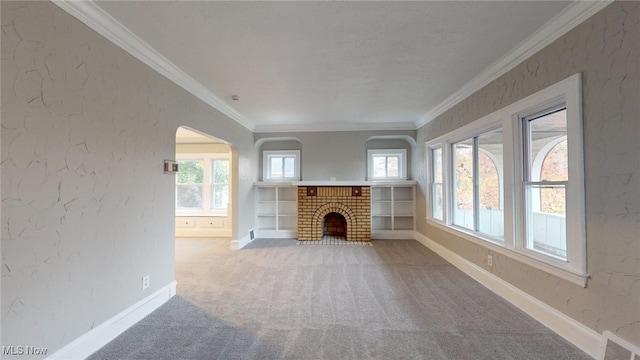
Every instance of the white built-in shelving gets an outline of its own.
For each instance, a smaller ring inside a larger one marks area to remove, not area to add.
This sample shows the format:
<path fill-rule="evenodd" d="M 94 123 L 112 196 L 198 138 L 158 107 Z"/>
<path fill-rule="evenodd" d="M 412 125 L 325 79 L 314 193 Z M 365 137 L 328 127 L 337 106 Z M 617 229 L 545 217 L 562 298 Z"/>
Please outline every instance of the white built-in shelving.
<path fill-rule="evenodd" d="M 373 239 L 415 239 L 415 181 L 404 181 L 402 182 L 358 182 L 340 184 L 340 186 L 371 186 L 371 234 Z M 256 236 L 263 238 L 297 238 L 297 186 L 303 184 L 300 182 L 260 182 L 255 184 L 256 190 Z M 318 186 L 325 186 L 338 185 L 336 182 L 318 184 Z"/>
<path fill-rule="evenodd" d="M 297 187 L 287 183 L 265 182 L 264 184 L 256 185 L 256 236 L 264 238 L 293 238 L 297 237 Z"/>
<path fill-rule="evenodd" d="M 371 192 L 371 232 L 373 240 L 382 238 L 389 239 L 413 239 L 415 236 L 414 232 L 415 224 L 415 186 L 414 182 L 401 183 L 379 184 L 372 185 Z"/>

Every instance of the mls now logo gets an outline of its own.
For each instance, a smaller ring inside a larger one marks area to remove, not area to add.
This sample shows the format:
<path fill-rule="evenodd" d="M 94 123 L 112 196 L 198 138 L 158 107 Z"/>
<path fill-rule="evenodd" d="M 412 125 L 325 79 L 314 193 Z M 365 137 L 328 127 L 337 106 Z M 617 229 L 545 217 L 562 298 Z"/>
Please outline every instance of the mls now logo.
<path fill-rule="evenodd" d="M 47 348 L 43 348 L 31 346 L 2 346 L 2 355 L 10 355 L 14 356 L 27 355 L 38 355 L 42 356 L 46 355 L 48 350 Z"/>

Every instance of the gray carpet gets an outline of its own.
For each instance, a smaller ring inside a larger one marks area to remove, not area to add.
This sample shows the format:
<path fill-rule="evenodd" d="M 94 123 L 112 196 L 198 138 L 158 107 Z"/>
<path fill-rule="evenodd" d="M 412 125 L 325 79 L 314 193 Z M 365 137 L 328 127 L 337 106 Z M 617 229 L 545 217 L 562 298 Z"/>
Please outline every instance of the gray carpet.
<path fill-rule="evenodd" d="M 178 295 L 93 355 L 89 359 L 348 359 L 591 359 L 587 355 L 478 283 L 414 240 L 375 240 L 373 246 L 298 246 L 295 240 L 258 239 L 241 251 L 228 250 L 228 241 L 204 239 L 179 239 L 176 244 Z"/>

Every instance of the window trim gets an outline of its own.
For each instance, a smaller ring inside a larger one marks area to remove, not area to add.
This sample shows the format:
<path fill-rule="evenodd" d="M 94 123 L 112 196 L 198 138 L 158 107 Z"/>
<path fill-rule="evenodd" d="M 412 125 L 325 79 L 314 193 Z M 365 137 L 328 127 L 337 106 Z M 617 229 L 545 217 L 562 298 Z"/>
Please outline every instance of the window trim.
<path fill-rule="evenodd" d="M 290 181 L 300 181 L 300 150 L 263 150 L 263 181 L 267 182 Z M 285 177 L 285 176 L 277 178 L 273 178 L 270 176 L 271 172 L 271 163 L 270 158 L 277 157 L 291 157 L 294 156 L 294 177 Z"/>
<path fill-rule="evenodd" d="M 533 101 L 527 101 L 523 109 L 512 115 L 512 120 L 515 124 L 514 129 L 519 132 L 518 140 L 520 149 L 524 149 L 523 128 L 522 119 L 526 118 L 564 103 L 567 113 L 567 146 L 569 161 L 568 167 L 569 177 L 566 189 L 567 212 L 566 216 L 567 240 L 567 261 L 559 259 L 550 262 L 564 269 L 587 276 L 586 267 L 586 244 L 584 190 L 584 175 L 581 88 L 580 74 L 577 74 L 555 85 L 564 85 L 565 92 L 554 97 L 542 98 L 537 102 Z M 517 222 L 516 235 L 524 240 L 519 244 L 519 250 L 541 261 L 549 262 L 545 255 L 527 248 L 524 239 L 526 228 L 525 224 L 524 203 L 525 189 L 524 185 L 525 177 L 524 170 L 515 172 L 515 192 L 519 206 L 516 210 Z M 516 159 L 517 169 L 525 169 L 523 150 L 520 150 L 518 159 Z M 569 80 L 576 81 L 572 88 Z M 573 211 L 568 209 L 578 209 Z"/>
<path fill-rule="evenodd" d="M 477 146 L 477 136 L 473 136 L 449 144 L 451 156 L 449 160 L 451 163 L 451 173 L 448 179 L 451 183 L 450 185 L 452 193 L 451 214 L 451 225 L 477 234 L 477 211 L 478 207 L 477 200 L 477 190 L 478 186 L 477 181 L 477 166 L 478 168 L 477 159 L 477 154 L 476 150 Z M 466 227 L 456 222 L 456 208 L 461 204 L 452 200 L 458 200 L 458 192 L 457 188 L 454 184 L 458 179 L 456 175 L 457 173 L 457 166 L 456 145 L 470 141 L 471 141 L 472 155 L 472 200 L 473 228 Z"/>
<path fill-rule="evenodd" d="M 407 149 L 367 149 L 367 156 L 368 178 L 369 181 L 390 181 L 407 180 Z M 382 177 L 375 177 L 373 167 L 373 159 L 375 155 L 395 156 L 399 156 L 398 171 L 399 177 L 390 177 L 386 176 Z"/>
<path fill-rule="evenodd" d="M 578 73 L 516 102 L 446 134 L 425 143 L 425 151 L 430 154 L 432 150 L 443 147 L 443 156 L 444 174 L 447 178 L 443 179 L 445 201 L 444 222 L 433 218 L 432 199 L 426 201 L 426 219 L 428 223 L 439 227 L 489 249 L 566 280 L 584 287 L 589 276 L 586 270 L 586 245 L 584 193 L 581 86 L 581 74 Z M 525 248 L 524 225 L 523 144 L 522 119 L 563 103 L 567 109 L 567 131 L 569 162 L 569 182 L 567 186 L 567 213 L 566 217 L 567 237 L 567 261 L 559 259 Z M 480 233 L 469 231 L 452 224 L 452 212 L 450 204 L 452 200 L 451 181 L 452 144 L 475 136 L 479 136 L 498 127 L 503 127 L 503 156 L 504 236 L 504 243 L 498 243 Z M 431 155 L 425 156 L 426 162 L 428 196 L 432 196 L 433 160 Z"/>
<path fill-rule="evenodd" d="M 531 121 L 566 109 L 564 101 L 557 104 L 554 103 L 541 112 L 534 113 L 524 116 L 520 116 L 518 125 L 521 133 L 519 139 L 521 142 L 520 152 L 521 162 L 521 168 L 518 169 L 520 177 L 516 176 L 516 181 L 519 181 L 522 189 L 521 195 L 520 209 L 523 215 L 522 221 L 518 223 L 523 228 L 520 233 L 523 238 L 521 250 L 525 252 L 531 252 L 531 256 L 535 257 L 539 255 L 554 257 L 562 261 L 566 261 L 562 257 L 540 251 L 533 249 L 530 243 L 529 233 L 533 225 L 528 222 L 529 217 L 527 215 L 529 207 L 532 213 L 536 211 L 535 201 L 528 201 L 526 187 L 533 185 L 559 185 L 564 186 L 565 192 L 565 202 L 568 203 L 566 193 L 569 181 L 559 181 L 533 180 L 539 177 L 538 171 L 541 172 L 544 161 L 551 149 L 561 141 L 553 140 L 542 148 L 536 156 L 532 158 L 531 150 L 533 145 L 530 137 Z M 560 138 L 568 141 L 568 127 L 567 134 Z M 565 213 L 565 223 L 568 217 Z M 568 248 L 567 250 L 567 259 L 568 261 Z M 539 205 L 537 211 L 540 212 Z M 567 124 L 569 120 L 567 115 Z"/>
<path fill-rule="evenodd" d="M 229 181 L 231 177 L 230 170 L 228 176 L 227 174 L 228 180 L 226 183 L 216 183 L 214 174 L 215 170 L 215 161 L 227 161 L 229 165 L 229 171 L 231 168 L 231 162 L 229 158 L 223 158 L 211 157 L 209 160 L 211 164 L 211 181 L 209 185 L 210 189 L 210 200 L 211 204 L 210 208 L 212 212 L 221 212 L 227 213 L 228 207 L 229 202 L 227 202 L 227 206 L 224 208 L 219 208 L 215 207 L 215 201 L 212 199 L 215 195 L 215 188 L 222 186 L 227 186 L 228 195 L 231 196 L 230 189 L 230 185 Z"/>
<path fill-rule="evenodd" d="M 229 188 L 229 193 L 231 196 L 231 157 L 229 153 L 176 153 L 176 161 L 191 160 L 201 160 L 205 163 L 204 170 L 202 201 L 202 208 L 197 209 L 189 208 L 178 208 L 174 199 L 175 215 L 176 217 L 184 216 L 228 217 L 229 206 L 225 209 L 219 208 L 213 208 L 213 160 L 225 160 L 229 161 L 230 168 L 229 175 L 229 182 L 227 185 Z M 174 193 L 176 184 L 174 179 Z M 177 196 L 177 191 L 173 196 Z"/>
<path fill-rule="evenodd" d="M 431 212 L 427 212 L 428 216 L 434 221 L 441 223 L 446 219 L 445 215 L 448 207 L 446 199 L 447 199 L 445 180 L 446 179 L 445 172 L 448 167 L 445 165 L 445 144 L 441 143 L 436 143 L 427 148 L 428 156 L 431 168 L 428 168 L 429 182 L 429 198 L 430 196 L 429 204 Z M 434 190 L 436 185 L 440 185 L 442 189 L 442 219 L 436 218 L 434 214 L 435 212 L 435 208 L 434 204 L 435 194 Z M 441 182 L 436 182 L 435 177 L 435 169 L 433 168 L 435 165 L 435 150 L 440 150 L 441 154 L 440 158 L 441 174 L 442 177 Z"/>

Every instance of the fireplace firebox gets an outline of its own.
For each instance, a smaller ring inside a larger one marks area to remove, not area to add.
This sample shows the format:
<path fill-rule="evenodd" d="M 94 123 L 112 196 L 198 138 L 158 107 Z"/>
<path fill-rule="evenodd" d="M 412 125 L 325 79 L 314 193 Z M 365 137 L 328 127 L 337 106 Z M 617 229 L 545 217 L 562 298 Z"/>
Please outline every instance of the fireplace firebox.
<path fill-rule="evenodd" d="M 332 212 L 324 216 L 323 223 L 323 236 L 327 236 L 346 237 L 346 226 L 347 228 L 346 219 L 342 215 L 338 213 Z"/>

